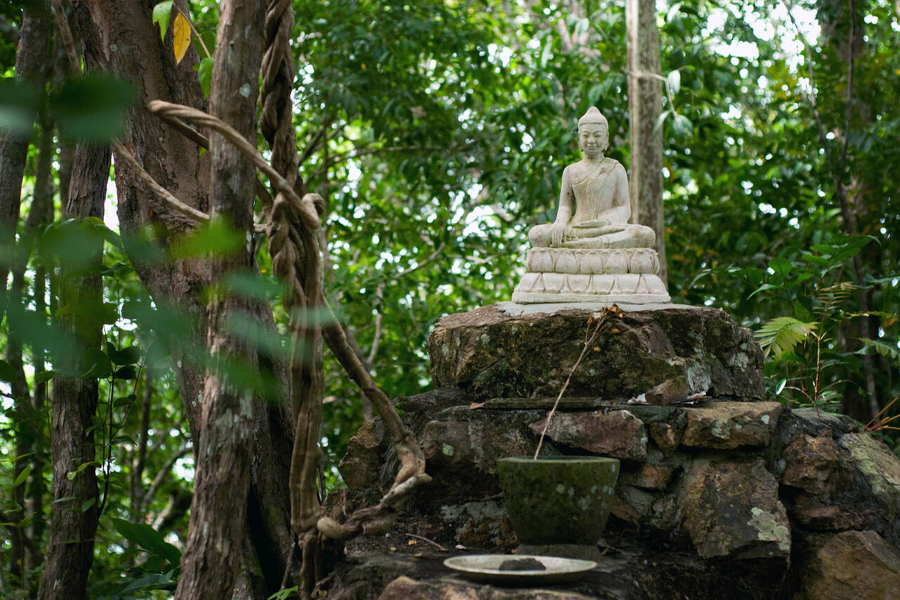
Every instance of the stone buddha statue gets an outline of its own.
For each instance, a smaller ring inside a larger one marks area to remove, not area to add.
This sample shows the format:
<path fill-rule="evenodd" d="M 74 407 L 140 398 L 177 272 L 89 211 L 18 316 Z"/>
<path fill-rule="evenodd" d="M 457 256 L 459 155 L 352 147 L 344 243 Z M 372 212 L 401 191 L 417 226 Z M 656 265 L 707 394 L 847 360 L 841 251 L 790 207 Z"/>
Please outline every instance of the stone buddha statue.
<path fill-rule="evenodd" d="M 532 248 L 528 252 L 526 265 L 528 272 L 515 290 L 512 300 L 519 303 L 608 302 L 639 304 L 670 302 L 670 298 L 663 283 L 656 274 L 659 268 L 658 255 L 654 249 L 655 233 L 650 227 L 629 223 L 631 208 L 626 171 L 619 162 L 604 156 L 608 143 L 608 123 L 596 107 L 591 107 L 578 123 L 579 144 L 584 156 L 582 160 L 565 168 L 562 178 L 558 213 L 554 223 L 534 226 L 528 233 Z"/>
<path fill-rule="evenodd" d="M 578 123 L 579 144 L 584 156 L 582 160 L 565 168 L 562 177 L 558 212 L 555 223 L 535 226 L 529 231 L 529 239 L 533 247 L 595 248 L 599 249 L 622 248 L 653 248 L 656 234 L 650 227 L 627 223 L 632 213 L 626 172 L 620 163 L 603 155 L 608 147 L 608 122 L 596 107 L 591 107 Z"/>

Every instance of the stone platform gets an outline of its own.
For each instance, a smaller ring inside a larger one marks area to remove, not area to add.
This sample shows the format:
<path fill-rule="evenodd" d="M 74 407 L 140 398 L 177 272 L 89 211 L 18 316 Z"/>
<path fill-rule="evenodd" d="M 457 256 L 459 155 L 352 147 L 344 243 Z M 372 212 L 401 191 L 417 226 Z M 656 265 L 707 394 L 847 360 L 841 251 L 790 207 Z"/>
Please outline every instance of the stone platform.
<path fill-rule="evenodd" d="M 590 409 L 565 409 L 555 417 L 542 453 L 610 456 L 623 462 L 597 568 L 581 582 L 561 586 L 508 589 L 463 581 L 441 565 L 442 559 L 461 554 L 510 553 L 518 545 L 505 510 L 496 470 L 498 457 L 532 455 L 548 411 L 533 409 L 492 409 L 472 403 L 472 397 L 458 389 L 445 388 L 398 401 L 403 417 L 422 447 L 433 482 L 419 489 L 387 536 L 357 538 L 347 547 L 347 558 L 323 589 L 332 600 L 428 600 L 619 599 L 624 600 L 719 599 L 726 596 L 750 600 L 893 598 L 900 582 L 900 461 L 888 448 L 847 419 L 809 409 L 788 410 L 776 402 L 705 402 L 696 406 L 635 406 L 607 404 Z M 393 479 L 391 445 L 384 426 L 378 421 L 367 423 L 351 441 L 349 453 L 339 467 L 349 488 L 330 495 L 325 508 L 336 519 L 380 498 Z"/>
<path fill-rule="evenodd" d="M 666 303 L 671 300 L 662 281 L 658 276 L 659 262 L 657 253 L 654 249 L 642 248 L 602 250 L 601 249 L 534 248 L 527 252 L 526 264 L 527 272 L 515 290 L 512 299 L 516 303 L 573 302 L 625 302 L 635 304 Z"/>
<path fill-rule="evenodd" d="M 596 397 L 608 400 L 626 401 L 668 381 L 683 380 L 690 393 L 703 392 L 722 399 L 754 400 L 763 399 L 763 354 L 749 330 L 739 327 L 727 313 L 716 309 L 668 305 L 660 310 L 625 311 L 620 318 L 603 326 L 592 350 L 572 376 L 566 395 Z M 590 321 L 599 314 L 595 305 L 577 305 L 585 308 L 567 308 L 547 304 L 552 313 L 532 312 L 531 306 L 503 303 L 441 318 L 429 339 L 432 377 L 435 387 L 457 386 L 481 401 L 491 398 L 555 396 L 569 375 L 581 352 Z"/>
<path fill-rule="evenodd" d="M 463 581 L 441 565 L 443 559 L 458 554 L 509 554 L 519 545 L 506 513 L 495 464 L 500 457 L 533 455 L 550 409 L 584 344 L 586 330 L 599 315 L 596 309 L 556 307 L 556 312 L 536 312 L 536 307 L 505 303 L 441 319 L 429 341 L 435 390 L 397 401 L 404 422 L 421 446 L 432 482 L 417 489 L 388 535 L 359 537 L 347 546 L 347 558 L 321 588 L 331 600 L 518 600 L 531 599 L 710 600 L 731 597 L 751 600 L 892 599 L 900 587 L 900 461 L 892 451 L 850 419 L 807 408 L 793 410 L 764 398 L 762 353 L 749 332 L 716 309 L 679 307 L 618 313 L 604 318 L 600 338 L 575 373 L 542 445 L 542 454 L 613 457 L 622 461 L 598 566 L 579 583 L 543 588 L 506 589 Z M 389 488 L 396 472 L 397 458 L 383 422 L 367 422 L 352 439 L 339 469 L 348 488 L 329 495 L 324 509 L 339 522 L 356 509 L 376 503 Z M 634 396 L 667 400 L 650 392 L 674 381 L 690 385 L 679 392 L 706 392 L 700 400 L 641 405 L 628 403 Z"/>

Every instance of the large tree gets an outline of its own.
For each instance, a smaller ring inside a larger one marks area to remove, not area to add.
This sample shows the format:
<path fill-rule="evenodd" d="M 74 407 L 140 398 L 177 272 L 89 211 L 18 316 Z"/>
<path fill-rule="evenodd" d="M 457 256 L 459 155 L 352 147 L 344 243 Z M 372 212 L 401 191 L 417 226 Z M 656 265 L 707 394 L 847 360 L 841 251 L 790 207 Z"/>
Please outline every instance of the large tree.
<path fill-rule="evenodd" d="M 131 585 L 160 588 L 191 596 L 266 598 L 286 583 L 309 591 L 327 566 L 324 538 L 354 536 L 367 522 L 382 527 L 395 507 L 388 501 L 343 523 L 320 520 L 318 471 L 329 488 L 338 480 L 334 459 L 361 421 L 366 405 L 384 413 L 399 440 L 404 436 L 374 380 L 395 396 L 416 394 L 430 386 L 423 342 L 439 316 L 508 298 L 520 275 L 527 226 L 553 220 L 561 168 L 576 158 L 575 119 L 593 104 L 609 117 L 613 157 L 640 172 L 640 149 L 629 143 L 629 71 L 625 1 L 507 2 L 242 2 L 127 0 L 53 0 L 54 16 L 0 5 L 0 66 L 12 69 L 11 39 L 31 49 L 15 68 L 17 80 L 42 72 L 45 110 L 0 143 L 6 248 L 15 243 L 3 343 L 3 416 L 16 426 L 0 449 L 19 458 L 0 469 L 16 493 L 2 505 L 13 584 L 36 591 L 34 571 L 47 553 L 43 595 L 65 586 L 73 597 L 118 594 Z M 898 387 L 891 313 L 896 313 L 896 213 L 897 109 L 888 101 L 898 82 L 879 73 L 899 67 L 892 6 L 859 2 L 848 13 L 832 2 L 791 6 L 824 25 L 800 63 L 786 13 L 773 17 L 778 35 L 763 40 L 766 3 L 688 1 L 644 15 L 658 31 L 660 74 L 669 80 L 662 119 L 635 118 L 664 146 L 660 175 L 667 208 L 669 286 L 676 300 L 720 306 L 756 328 L 778 316 L 807 322 L 830 309 L 820 361 L 812 337 L 768 364 L 772 392 L 787 402 L 808 402 L 814 373 L 846 402 L 869 412 L 871 381 L 882 404 Z M 111 143 L 120 238 L 98 220 L 110 175 L 103 148 Z M 876 237 L 854 263 L 838 188 L 843 186 L 859 232 Z M 115 119 L 119 84 L 86 72 L 115 73 L 134 93 L 124 119 Z M 406 463 L 397 483 L 421 481 L 414 446 L 397 446 Z M 50 408 L 40 402 L 44 367 L 48 350 L 54 357 Z M 50 457 L 43 436 L 51 437 L 55 495 L 41 497 Z M 47 197 L 55 193 L 66 220 L 48 227 Z M 86 128 L 71 129 L 73 114 L 102 108 Z M 880 350 L 869 378 L 860 353 Z M 48 52 L 53 42 L 56 60 L 35 61 L 35 47 Z M 868 334 L 855 326 L 868 302 Z M 849 22 L 855 22 L 852 57 L 848 62 Z M 40 522 L 52 516 L 49 546 Z M 851 280 L 871 290 L 843 292 Z M 83 139 L 101 128 L 99 145 Z M 188 21 L 197 29 L 183 48 Z M 0 127 L 9 122 L 0 96 Z"/>

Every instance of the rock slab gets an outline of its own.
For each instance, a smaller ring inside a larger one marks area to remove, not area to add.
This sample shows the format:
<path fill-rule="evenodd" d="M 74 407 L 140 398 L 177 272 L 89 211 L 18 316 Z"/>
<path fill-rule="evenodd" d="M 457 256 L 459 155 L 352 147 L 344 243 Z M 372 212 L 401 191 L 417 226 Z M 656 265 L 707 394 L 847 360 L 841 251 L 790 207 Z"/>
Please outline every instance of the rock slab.
<path fill-rule="evenodd" d="M 687 477 L 681 499 L 681 521 L 701 557 L 708 558 L 732 557 L 737 559 L 758 558 L 777 558 L 787 562 L 790 556 L 791 544 L 790 526 L 785 508 L 778 499 L 778 483 L 766 469 L 762 458 L 726 460 L 697 460 Z"/>
<path fill-rule="evenodd" d="M 900 595 L 900 556 L 875 531 L 846 531 L 830 537 L 818 546 L 814 553 L 802 567 L 803 592 L 798 596 L 805 600 L 886 600 L 896 598 Z"/>
<path fill-rule="evenodd" d="M 668 381 L 683 378 L 692 392 L 705 392 L 711 397 L 748 401 L 764 399 L 763 354 L 749 330 L 738 326 L 726 312 L 710 308 L 674 307 L 657 310 L 620 312 L 619 317 L 605 321 L 593 348 L 572 375 L 566 395 L 618 400 L 634 398 Z M 491 398 L 556 396 L 570 374 L 583 348 L 587 333 L 598 313 L 590 310 L 574 309 L 551 313 L 506 314 L 493 305 L 469 312 L 450 315 L 439 320 L 429 340 L 432 376 L 435 387 L 453 386 L 463 390 L 480 402 Z"/>

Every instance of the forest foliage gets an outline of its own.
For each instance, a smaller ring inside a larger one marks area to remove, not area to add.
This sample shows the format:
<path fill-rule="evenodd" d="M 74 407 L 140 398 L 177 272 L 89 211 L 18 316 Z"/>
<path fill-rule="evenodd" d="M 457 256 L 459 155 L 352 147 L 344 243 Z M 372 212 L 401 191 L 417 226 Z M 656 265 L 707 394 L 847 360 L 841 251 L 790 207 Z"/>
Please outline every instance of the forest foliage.
<path fill-rule="evenodd" d="M 575 119 L 596 104 L 610 121 L 611 157 L 629 165 L 624 2 L 620 0 L 426 1 L 294 1 L 294 120 L 306 186 L 326 200 L 325 291 L 381 389 L 398 399 L 430 389 L 426 338 L 439 317 L 508 299 L 522 274 L 527 228 L 554 219 L 561 169 L 578 158 Z M 897 322 L 900 305 L 900 144 L 900 18 L 896 4 L 883 0 L 858 1 L 851 42 L 840 1 L 666 1 L 658 16 L 663 77 L 664 197 L 669 287 L 674 302 L 719 307 L 756 332 L 768 356 L 765 368 L 769 395 L 788 405 L 843 411 L 865 423 L 884 408 L 879 434 L 897 452 L 900 442 L 887 419 L 900 413 L 900 351 Z M 41 566 L 11 567 L 13 537 L 23 534 L 42 549 L 50 507 L 49 413 L 54 377 L 60 374 L 99 381 L 99 402 L 94 420 L 98 460 L 76 468 L 98 470 L 100 522 L 90 585 L 92 598 L 132 598 L 172 590 L 186 534 L 193 478 L 192 444 L 171 364 L 170 341 L 191 327 L 191 312 L 152 299 L 135 273 L 134 261 L 199 260 L 240 247 L 245 241 L 217 223 L 206 225 L 165 252 L 155 246 L 152 230 L 137 238 L 119 236 L 112 185 L 105 219 L 74 221 L 61 218 L 66 152 L 77 141 L 104 143 L 119 135 L 133 98 L 128 83 L 98 73 L 79 79 L 57 66 L 44 90 L 13 83 L 20 4 L 0 6 L 0 129 L 30 137 L 15 245 L 2 250 L 11 275 L 3 306 L 0 429 L 0 598 L 34 590 Z M 334 360 L 326 362 L 324 437 L 327 489 L 342 485 L 335 466 L 370 408 Z M 259 249 L 260 276 L 235 277 L 203 292 L 209 296 L 226 288 L 271 304 L 278 330 L 262 330 L 249 320 L 230 327 L 272 359 L 288 358 L 287 322 L 270 257 Z M 191 33 L 162 10 L 141 27 L 189 35 L 201 58 L 195 68 L 207 94 L 219 13 L 215 1 L 190 2 Z M 66 366 L 72 346 L 59 322 L 67 318 L 103 323 L 103 349 L 88 350 L 77 373 Z M 103 302 L 74 308 L 60 301 L 61 277 L 102 276 Z M 53 215 L 31 228 L 31 208 L 43 185 L 53 196 Z M 246 383 L 275 399 L 277 384 L 262 377 Z M 223 373 L 240 380 L 247 371 L 232 363 Z M 18 455 L 23 435 L 32 437 L 29 456 Z M 183 358 L 204 365 L 204 347 Z M 849 207 L 856 219 L 851 228 L 843 211 Z M 102 245 L 102 265 L 92 262 Z"/>

